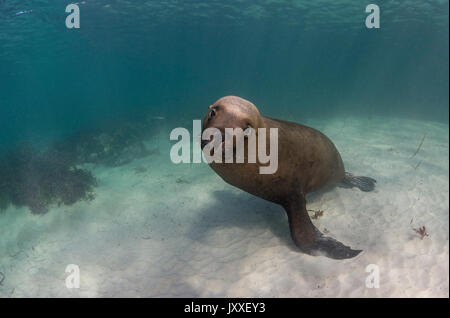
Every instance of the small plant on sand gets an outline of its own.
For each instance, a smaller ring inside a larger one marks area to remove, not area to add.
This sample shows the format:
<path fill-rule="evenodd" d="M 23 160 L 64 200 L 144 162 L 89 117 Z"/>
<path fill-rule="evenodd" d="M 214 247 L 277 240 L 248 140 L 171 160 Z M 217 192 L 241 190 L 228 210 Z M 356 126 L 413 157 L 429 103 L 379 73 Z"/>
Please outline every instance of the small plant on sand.
<path fill-rule="evenodd" d="M 424 240 L 422 239 L 426 236 L 430 236 L 429 235 L 426 230 L 426 228 L 427 227 L 423 226 L 418 229 L 413 228 L 413 229 L 416 233 L 420 235 L 421 240 Z"/>
<path fill-rule="evenodd" d="M 322 216 L 323 216 L 324 211 L 322 210 L 307 210 L 315 213 L 310 217 L 313 219 L 317 219 Z"/>

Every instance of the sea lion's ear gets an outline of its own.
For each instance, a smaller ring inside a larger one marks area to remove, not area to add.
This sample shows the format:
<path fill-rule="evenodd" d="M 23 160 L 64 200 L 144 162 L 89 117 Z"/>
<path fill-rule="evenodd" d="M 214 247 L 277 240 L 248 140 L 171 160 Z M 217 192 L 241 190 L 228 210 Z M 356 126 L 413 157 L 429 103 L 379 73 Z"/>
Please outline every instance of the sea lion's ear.
<path fill-rule="evenodd" d="M 249 124 L 248 124 L 246 129 L 244 131 L 244 136 L 247 138 L 253 134 L 257 133 L 256 132 L 254 128 Z"/>

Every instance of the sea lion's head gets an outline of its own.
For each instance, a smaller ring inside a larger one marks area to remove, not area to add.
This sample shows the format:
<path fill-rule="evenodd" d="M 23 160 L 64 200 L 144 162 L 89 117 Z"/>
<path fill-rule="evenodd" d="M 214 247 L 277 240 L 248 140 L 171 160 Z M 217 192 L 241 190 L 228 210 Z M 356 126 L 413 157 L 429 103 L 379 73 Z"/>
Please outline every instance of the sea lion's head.
<path fill-rule="evenodd" d="M 225 135 L 225 128 L 240 128 L 244 131 L 251 129 L 255 133 L 257 133 L 257 129 L 263 127 L 263 120 L 256 106 L 248 100 L 235 96 L 225 96 L 216 101 L 214 104 L 209 106 L 209 109 L 203 121 L 203 131 L 208 128 L 217 128 L 222 134 L 223 139 Z M 209 141 L 207 140 L 202 140 L 202 150 Z"/>

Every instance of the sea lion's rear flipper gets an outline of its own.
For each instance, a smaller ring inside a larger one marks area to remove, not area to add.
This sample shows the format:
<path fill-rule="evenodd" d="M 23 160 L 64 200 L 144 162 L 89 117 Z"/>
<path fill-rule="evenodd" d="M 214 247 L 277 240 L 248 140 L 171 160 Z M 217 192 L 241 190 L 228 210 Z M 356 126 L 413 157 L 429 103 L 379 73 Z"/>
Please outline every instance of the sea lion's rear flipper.
<path fill-rule="evenodd" d="M 341 183 L 342 186 L 348 188 L 356 187 L 360 189 L 361 191 L 368 192 L 374 190 L 376 181 L 375 179 L 369 177 L 359 176 L 355 176 L 351 173 L 345 172 L 345 176 L 342 182 Z"/>
<path fill-rule="evenodd" d="M 330 258 L 337 259 L 348 259 L 356 256 L 363 250 L 354 250 L 338 241 L 332 238 L 324 236 L 312 223 L 306 209 L 306 201 L 303 194 L 297 198 L 291 200 L 287 203 L 283 204 L 288 216 L 289 224 L 292 238 L 295 244 L 304 252 L 311 255 L 324 255 Z"/>
<path fill-rule="evenodd" d="M 334 239 L 330 237 L 324 236 L 321 232 L 316 229 L 318 233 L 318 237 L 313 249 L 313 253 L 310 255 L 319 255 L 323 253 L 329 258 L 338 259 L 344 259 L 353 258 L 363 251 L 361 250 L 355 250 Z"/>

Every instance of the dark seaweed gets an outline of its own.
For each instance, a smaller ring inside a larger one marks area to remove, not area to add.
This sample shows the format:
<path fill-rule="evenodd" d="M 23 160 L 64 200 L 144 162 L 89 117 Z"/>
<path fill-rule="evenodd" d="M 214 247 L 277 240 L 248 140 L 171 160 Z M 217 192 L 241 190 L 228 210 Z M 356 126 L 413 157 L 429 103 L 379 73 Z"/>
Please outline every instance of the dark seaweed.
<path fill-rule="evenodd" d="M 17 206 L 27 206 L 33 214 L 41 214 L 47 212 L 50 205 L 54 204 L 61 205 L 71 205 L 80 200 L 92 200 L 94 196 L 93 190 L 97 183 L 91 172 L 76 167 L 74 163 L 73 159 L 63 153 L 55 151 L 51 149 L 44 152 L 40 152 L 28 145 L 23 145 L 16 148 L 0 159 L 0 209 L 4 210 L 11 204 Z"/>
<path fill-rule="evenodd" d="M 44 151 L 38 151 L 28 143 L 21 144 L 5 155 L 0 157 L 0 210 L 6 210 L 9 205 L 27 206 L 33 214 L 41 214 L 46 213 L 51 205 L 71 205 L 81 200 L 92 200 L 94 196 L 94 189 L 97 185 L 97 181 L 90 171 L 78 167 L 87 163 L 109 166 L 120 166 L 128 163 L 135 159 L 155 153 L 147 150 L 142 141 L 152 133 L 151 124 L 147 119 L 141 122 L 129 122 L 115 123 L 108 127 L 91 131 L 77 133 L 63 140 L 58 141 L 51 145 Z"/>

